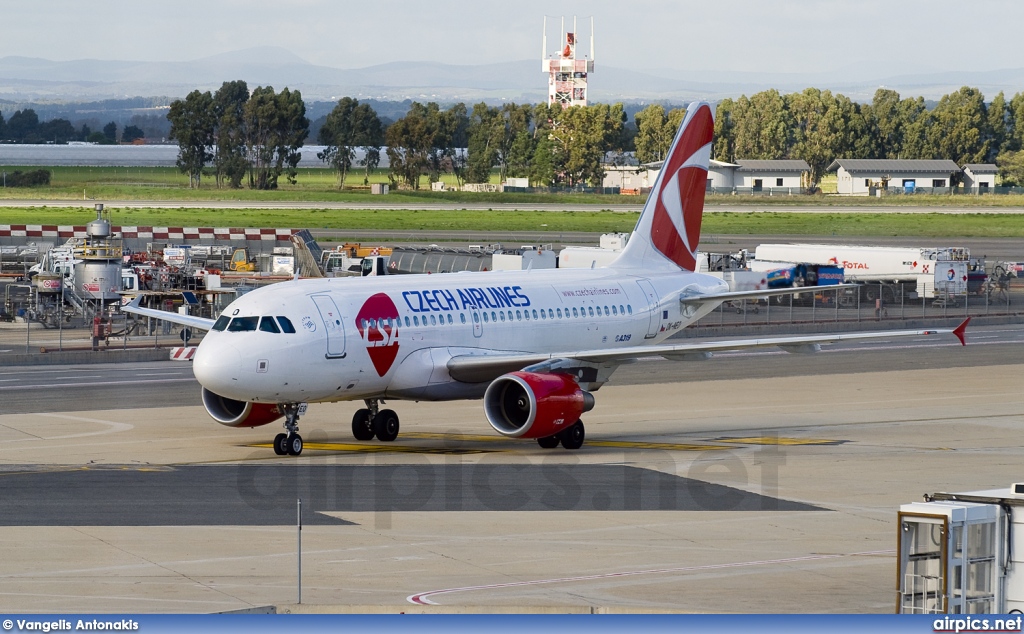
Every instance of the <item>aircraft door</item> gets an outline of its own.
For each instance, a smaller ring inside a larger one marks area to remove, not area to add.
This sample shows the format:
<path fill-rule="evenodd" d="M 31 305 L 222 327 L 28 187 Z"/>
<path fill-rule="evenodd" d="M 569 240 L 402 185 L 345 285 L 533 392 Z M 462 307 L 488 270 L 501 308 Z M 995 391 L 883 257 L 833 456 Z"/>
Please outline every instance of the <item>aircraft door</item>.
<path fill-rule="evenodd" d="M 472 309 L 470 317 L 472 319 L 473 327 L 473 331 L 474 337 L 479 338 L 482 336 L 482 320 L 480 310 Z"/>
<path fill-rule="evenodd" d="M 645 338 L 652 338 L 657 335 L 660 327 L 661 321 L 660 299 L 652 284 L 649 280 L 644 279 L 637 282 L 642 291 L 650 312 L 649 325 L 648 332 Z"/>
<path fill-rule="evenodd" d="M 326 330 L 327 340 L 327 358 L 345 358 L 345 337 L 341 314 L 332 298 L 328 295 L 313 295 L 312 298 L 319 312 Z"/>

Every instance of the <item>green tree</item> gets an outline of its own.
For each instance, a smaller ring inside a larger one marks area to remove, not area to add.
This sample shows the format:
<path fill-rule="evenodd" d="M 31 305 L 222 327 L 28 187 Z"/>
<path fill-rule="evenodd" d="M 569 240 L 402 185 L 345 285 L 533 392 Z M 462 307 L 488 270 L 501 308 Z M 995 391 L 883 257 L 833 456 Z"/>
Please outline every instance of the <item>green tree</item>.
<path fill-rule="evenodd" d="M 870 108 L 869 124 L 877 151 L 876 156 L 880 158 L 893 159 L 899 158 L 902 150 L 904 121 L 902 117 L 903 112 L 899 93 L 893 90 L 880 88 L 876 91 Z"/>
<path fill-rule="evenodd" d="M 1009 108 L 1007 127 L 1006 147 L 1004 151 L 1013 151 L 1024 149 L 1024 92 L 1015 94 L 1009 103 Z"/>
<path fill-rule="evenodd" d="M 543 187 L 549 187 L 554 184 L 555 176 L 555 165 L 554 148 L 549 129 L 536 138 L 534 151 L 530 167 L 529 177 L 532 184 Z"/>
<path fill-rule="evenodd" d="M 240 80 L 223 83 L 213 96 L 213 115 L 215 119 L 215 133 L 216 151 L 214 162 L 218 187 L 226 182 L 232 188 L 239 188 L 249 168 L 249 162 L 246 149 L 245 106 L 249 97 L 247 82 Z"/>
<path fill-rule="evenodd" d="M 318 158 L 332 166 L 339 173 L 339 188 L 343 188 L 347 172 L 352 168 L 355 159 L 357 146 L 365 148 L 379 144 L 380 121 L 375 112 L 369 104 L 361 104 L 355 99 L 347 97 L 341 99 L 328 116 L 318 135 L 318 141 L 326 148 L 317 154 Z"/>
<path fill-rule="evenodd" d="M 633 116 L 638 131 L 634 140 L 637 160 L 641 164 L 664 160 L 670 145 L 672 137 L 667 129 L 667 118 L 664 108 L 658 104 L 651 104 Z"/>
<path fill-rule="evenodd" d="M 115 121 L 111 121 L 103 127 L 103 133 L 110 144 L 116 143 L 117 139 L 117 125 Z"/>
<path fill-rule="evenodd" d="M 442 112 L 436 104 L 431 104 L 430 113 L 433 136 L 428 157 L 428 169 L 430 182 L 437 182 L 444 171 L 455 175 L 460 184 L 465 176 L 465 156 L 458 153 L 458 148 L 466 148 L 469 123 L 469 118 L 465 104 L 459 103 Z"/>
<path fill-rule="evenodd" d="M 78 134 L 73 125 L 68 120 L 61 118 L 57 118 L 38 125 L 39 136 L 47 142 L 58 144 L 64 144 L 77 138 Z"/>
<path fill-rule="evenodd" d="M 254 189 L 277 189 L 279 176 L 284 173 L 290 183 L 295 183 L 296 168 L 301 156 L 300 150 L 309 132 L 309 121 L 305 116 L 305 106 L 299 91 L 291 91 L 286 87 L 277 94 L 271 86 L 255 88 L 245 105 L 243 118 L 246 134 L 246 151 L 250 158 L 249 179 L 250 187 Z"/>
<path fill-rule="evenodd" d="M 602 162 L 607 151 L 620 149 L 618 144 L 626 117 L 622 104 L 596 104 L 589 106 L 575 106 L 556 112 L 550 134 L 556 177 L 569 187 L 577 187 L 589 181 L 595 188 L 601 185 L 604 173 Z"/>
<path fill-rule="evenodd" d="M 718 103 L 716 110 L 713 147 L 713 156 L 718 160 L 731 163 L 735 161 L 734 114 L 735 102 L 730 98 L 725 98 Z"/>
<path fill-rule="evenodd" d="M 1021 186 L 1024 182 L 1024 150 L 1018 150 L 1016 151 L 1005 151 L 999 155 L 996 159 L 1003 185 L 1010 186 Z"/>
<path fill-rule="evenodd" d="M 1000 154 L 1007 149 L 1010 113 L 1004 93 L 1001 90 L 987 107 L 986 136 L 989 143 L 988 154 L 985 160 L 990 163 Z"/>
<path fill-rule="evenodd" d="M 906 98 L 899 102 L 899 117 L 902 128 L 901 140 L 898 158 L 907 159 L 929 159 L 933 157 L 929 148 L 928 137 L 928 130 L 931 124 L 931 114 L 927 111 L 923 97 Z"/>
<path fill-rule="evenodd" d="M 959 165 L 984 161 L 988 153 L 989 141 L 984 138 L 983 130 L 986 124 L 987 116 L 983 95 L 976 89 L 965 86 L 953 93 L 943 96 L 931 113 L 932 122 L 927 135 L 932 157 L 936 159 L 951 159 Z"/>
<path fill-rule="evenodd" d="M 783 158 L 787 152 L 787 146 L 791 125 L 788 116 L 785 100 L 777 90 L 772 89 L 754 94 L 749 99 L 743 96 L 737 101 L 733 110 L 735 149 L 735 158 L 740 159 L 760 159 L 767 160 Z"/>
<path fill-rule="evenodd" d="M 171 105 L 167 116 L 171 124 L 170 138 L 178 140 L 179 150 L 177 164 L 180 170 L 189 176 L 190 187 L 199 187 L 203 168 L 213 157 L 211 150 L 214 142 L 214 126 L 213 101 L 210 91 L 202 92 L 194 90 L 183 100 L 175 100 Z"/>
<path fill-rule="evenodd" d="M 469 121 L 468 134 L 467 182 L 474 183 L 485 183 L 489 181 L 491 170 L 497 162 L 499 150 L 496 140 L 496 129 L 499 118 L 499 112 L 497 108 L 490 107 L 484 102 L 474 105 Z"/>
<path fill-rule="evenodd" d="M 136 140 L 145 138 L 145 134 L 142 129 L 134 125 L 127 125 L 122 132 L 122 142 L 130 143 Z"/>
<path fill-rule="evenodd" d="M 39 121 L 37 113 L 33 109 L 17 110 L 11 117 L 7 123 L 7 132 L 11 139 L 19 143 L 34 143 L 39 141 L 38 132 Z"/>
<path fill-rule="evenodd" d="M 435 132 L 436 118 L 431 111 L 437 111 L 437 104 L 424 105 L 414 101 L 406 115 L 387 128 L 385 135 L 390 166 L 389 178 L 393 184 L 403 183 L 411 189 L 419 189 L 419 178 L 427 168 Z"/>
<path fill-rule="evenodd" d="M 531 174 L 531 163 L 533 159 L 536 147 L 536 143 L 533 137 L 528 130 L 523 130 L 518 133 L 509 150 L 508 155 L 508 161 L 507 176 L 517 178 L 528 178 Z"/>

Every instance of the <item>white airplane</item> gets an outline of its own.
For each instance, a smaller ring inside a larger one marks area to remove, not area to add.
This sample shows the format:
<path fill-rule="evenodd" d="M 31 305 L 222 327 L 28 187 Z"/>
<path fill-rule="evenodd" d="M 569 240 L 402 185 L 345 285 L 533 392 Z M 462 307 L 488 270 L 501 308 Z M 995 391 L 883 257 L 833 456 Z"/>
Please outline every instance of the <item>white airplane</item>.
<path fill-rule="evenodd" d="M 666 342 L 672 336 L 726 301 L 797 292 L 807 289 L 731 292 L 721 279 L 695 272 L 713 127 L 712 110 L 706 102 L 692 103 L 625 250 L 609 267 L 595 268 L 296 280 L 259 288 L 233 301 L 216 321 L 139 307 L 137 299 L 122 310 L 210 331 L 199 345 L 192 364 L 207 412 L 218 422 L 231 427 L 256 427 L 283 418 L 286 432 L 277 435 L 273 444 L 276 454 L 300 455 L 303 446 L 297 423 L 306 403 L 363 400 L 352 420 L 352 433 L 357 440 L 394 441 L 399 432 L 399 417 L 393 410 L 379 408 L 385 400 L 430 400 L 483 399 L 485 417 L 496 432 L 510 438 L 535 439 L 544 448 L 578 449 L 586 435 L 580 416 L 594 407 L 594 395 L 619 365 L 641 358 L 701 359 L 717 351 L 777 346 L 789 352 L 814 352 L 824 343 L 858 339 L 953 333 L 963 343 L 967 320 L 955 329 L 911 330 L 710 341 Z"/>

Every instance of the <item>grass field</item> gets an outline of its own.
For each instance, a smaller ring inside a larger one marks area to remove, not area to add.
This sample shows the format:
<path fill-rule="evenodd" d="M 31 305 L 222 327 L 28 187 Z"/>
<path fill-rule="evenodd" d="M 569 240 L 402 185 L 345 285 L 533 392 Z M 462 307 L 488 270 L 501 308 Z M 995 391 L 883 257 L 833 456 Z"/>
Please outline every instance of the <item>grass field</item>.
<path fill-rule="evenodd" d="M 110 208 L 112 221 L 118 225 L 263 227 L 358 230 L 511 231 L 546 231 L 554 233 L 576 231 L 597 233 L 631 231 L 639 214 L 631 212 L 583 211 L 453 210 L 449 211 L 361 210 L 120 209 Z M 737 213 L 708 211 L 704 215 L 702 231 L 705 235 L 718 234 L 962 237 L 1024 237 L 1024 222 L 1019 215 L 998 214 L 900 213 L 795 213 L 762 211 Z M 84 224 L 96 217 L 90 206 L 82 209 L 0 207 L 0 224 Z"/>
<path fill-rule="evenodd" d="M 189 189 L 186 176 L 171 167 L 122 168 L 108 167 L 51 167 L 52 178 L 50 187 L 26 188 L 0 188 L 0 199 L 125 200 L 175 200 L 190 201 L 213 200 L 335 202 L 365 202 L 369 208 L 381 198 L 371 195 L 363 185 L 363 173 L 357 172 L 348 177 L 344 192 L 337 189 L 337 176 L 332 170 L 320 168 L 301 168 L 294 186 L 282 178 L 276 191 L 258 191 L 247 189 L 217 188 L 213 177 L 204 178 L 201 189 Z M 722 204 L 761 207 L 785 206 L 874 207 L 925 206 L 969 208 L 1004 207 L 1024 207 L 1024 195 L 957 196 L 918 194 L 879 198 L 818 195 L 795 195 L 791 196 L 711 195 L 707 201 L 709 208 Z M 591 204 L 595 207 L 642 203 L 642 197 L 632 196 L 568 193 L 550 194 L 443 192 L 429 192 L 429 184 L 425 176 L 418 191 L 393 190 L 388 196 L 404 203 L 470 202 L 481 203 L 560 203 Z M 369 179 L 371 183 L 388 183 L 387 170 L 375 170 Z M 7 171 L 40 169 L 36 167 L 5 166 L 0 169 Z M 446 175 L 441 179 L 449 185 L 455 185 L 454 177 Z M 496 172 L 491 182 L 498 182 Z"/>

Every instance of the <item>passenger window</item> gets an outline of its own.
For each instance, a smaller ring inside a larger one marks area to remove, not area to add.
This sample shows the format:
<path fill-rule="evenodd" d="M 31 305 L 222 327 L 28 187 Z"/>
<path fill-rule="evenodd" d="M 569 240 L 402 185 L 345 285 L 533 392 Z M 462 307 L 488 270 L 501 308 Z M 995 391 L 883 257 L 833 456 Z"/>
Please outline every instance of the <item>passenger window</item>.
<path fill-rule="evenodd" d="M 432 325 L 436 325 L 436 319 L 435 315 L 431 314 L 430 317 L 431 326 Z"/>
<path fill-rule="evenodd" d="M 555 318 L 555 314 L 553 309 L 548 309 L 548 314 L 550 319 L 554 319 Z"/>
<path fill-rule="evenodd" d="M 237 317 L 231 320 L 227 330 L 230 332 L 240 332 L 255 331 L 260 317 L 252 317 Z"/>
<path fill-rule="evenodd" d="M 473 319 L 474 323 L 479 323 L 480 321 L 479 314 L 477 313 L 473 313 Z"/>
<path fill-rule="evenodd" d="M 408 327 L 411 325 L 411 322 L 409 317 L 407 316 L 404 317 L 405 326 Z"/>
<path fill-rule="evenodd" d="M 462 324 L 466 324 L 466 318 L 464 313 L 460 313 L 460 319 Z"/>
<path fill-rule="evenodd" d="M 495 321 L 496 323 L 497 319 L 495 313 L 492 311 L 491 315 L 492 321 Z"/>
<path fill-rule="evenodd" d="M 588 313 L 590 317 L 595 317 L 593 307 L 588 307 Z"/>
<path fill-rule="evenodd" d="M 212 328 L 212 330 L 217 331 L 224 331 L 228 324 L 230 320 L 230 318 L 226 316 L 220 316 Z"/>
<path fill-rule="evenodd" d="M 499 312 L 500 319 L 503 323 L 505 321 L 506 317 L 504 312 Z"/>
<path fill-rule="evenodd" d="M 277 319 L 280 325 L 282 333 L 294 334 L 296 331 L 291 321 L 287 317 L 281 316 L 277 316 Z"/>
<path fill-rule="evenodd" d="M 631 315 L 632 315 L 632 310 L 631 305 L 627 305 L 628 314 Z"/>
<path fill-rule="evenodd" d="M 451 314 L 449 314 L 451 313 L 447 314 L 447 322 L 450 326 L 453 322 L 453 318 Z"/>
<path fill-rule="evenodd" d="M 573 307 L 572 310 L 573 317 L 578 317 L 578 311 L 576 307 Z"/>
<path fill-rule="evenodd" d="M 615 305 L 612 305 L 611 309 L 613 315 L 618 315 L 617 310 Z"/>
<path fill-rule="evenodd" d="M 260 331 L 279 334 L 280 330 L 272 317 L 265 316 L 260 319 L 259 329 Z"/>
<path fill-rule="evenodd" d="M 534 321 L 535 320 L 538 319 L 538 315 L 536 310 L 533 310 L 532 312 Z"/>
<path fill-rule="evenodd" d="M 484 312 L 483 315 L 483 319 L 484 323 L 488 323 L 488 313 Z"/>
<path fill-rule="evenodd" d="M 517 310 L 516 313 L 516 317 L 517 321 L 522 320 L 522 312 L 519 310 Z M 510 312 L 510 317 L 511 315 L 511 310 Z"/>
<path fill-rule="evenodd" d="M 562 310 L 563 309 L 559 308 L 557 310 L 557 316 L 560 320 L 562 317 Z"/>
<path fill-rule="evenodd" d="M 626 313 L 625 309 L 623 305 L 619 305 L 619 313 L 625 315 Z"/>

